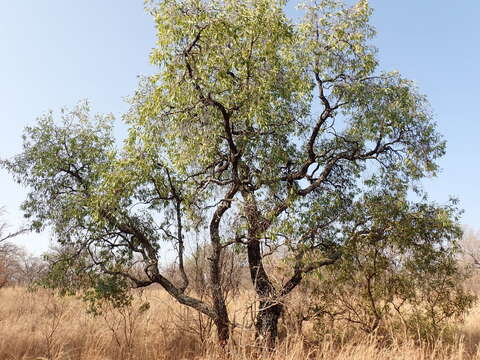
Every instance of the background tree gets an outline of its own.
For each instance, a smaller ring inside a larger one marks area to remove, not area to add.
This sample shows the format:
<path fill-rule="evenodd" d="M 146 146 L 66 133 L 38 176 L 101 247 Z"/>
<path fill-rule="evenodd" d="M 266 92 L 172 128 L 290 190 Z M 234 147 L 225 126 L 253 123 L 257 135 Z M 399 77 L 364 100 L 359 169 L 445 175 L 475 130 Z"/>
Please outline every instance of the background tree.
<path fill-rule="evenodd" d="M 437 172 L 436 159 L 444 153 L 444 142 L 436 131 L 425 97 L 407 80 L 396 74 L 377 71 L 376 49 L 368 43 L 375 33 L 368 22 L 371 11 L 366 0 L 349 7 L 338 1 L 328 0 L 305 4 L 303 21 L 294 24 L 284 13 L 285 0 L 218 1 L 166 0 L 149 6 L 157 26 L 157 47 L 150 55 L 159 72 L 141 82 L 125 119 L 131 128 L 122 152 L 115 149 L 109 117 L 95 117 L 92 122 L 86 105 L 62 114 L 63 122 L 57 125 L 49 113 L 37 125 L 26 129 L 23 153 L 3 165 L 31 190 L 23 207 L 36 229 L 51 224 L 58 240 L 84 256 L 70 257 L 63 262 L 70 269 L 77 265 L 102 294 L 118 296 L 132 283 L 140 287 L 158 283 L 181 303 L 194 308 L 213 319 L 220 342 L 228 340 L 230 324 L 222 281 L 222 255 L 229 246 L 246 253 L 251 281 L 260 302 L 255 326 L 259 335 L 272 346 L 277 336 L 277 325 L 283 309 L 282 301 L 310 272 L 339 261 L 349 238 L 341 234 L 354 203 L 367 189 L 383 184 L 406 190 L 417 180 Z M 206 233 L 209 241 L 209 300 L 199 300 L 189 289 L 190 280 L 184 266 L 185 247 L 199 233 Z M 291 277 L 279 286 L 273 283 L 263 262 L 265 255 L 278 252 L 291 260 Z M 169 261 L 163 249 L 170 244 L 175 250 L 179 280 L 166 279 L 161 264 Z M 128 270 L 139 262 L 144 270 L 141 276 Z"/>
<path fill-rule="evenodd" d="M 26 272 L 27 266 L 31 263 L 30 259 L 22 248 L 12 243 L 10 240 L 21 234 L 25 233 L 28 229 L 22 229 L 12 232 L 8 232 L 8 224 L 4 221 L 0 220 L 0 288 L 5 286 L 22 282 L 26 279 Z M 4 209 L 0 207 L 0 218 L 6 213 Z"/>
<path fill-rule="evenodd" d="M 11 243 L 8 242 L 0 244 L 0 288 L 9 285 L 17 283 L 22 273 L 21 264 L 21 260 L 24 255 L 22 249 Z"/>
<path fill-rule="evenodd" d="M 464 230 L 462 241 L 462 246 L 463 254 L 467 263 L 471 263 L 476 269 L 480 269 L 480 233 L 471 228 L 466 227 Z"/>

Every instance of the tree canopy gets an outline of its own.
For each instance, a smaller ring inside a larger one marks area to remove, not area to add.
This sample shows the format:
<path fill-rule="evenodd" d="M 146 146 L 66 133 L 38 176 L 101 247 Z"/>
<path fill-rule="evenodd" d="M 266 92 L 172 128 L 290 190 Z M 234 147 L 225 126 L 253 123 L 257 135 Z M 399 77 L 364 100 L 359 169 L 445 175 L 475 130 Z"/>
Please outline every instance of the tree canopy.
<path fill-rule="evenodd" d="M 396 72 L 380 72 L 374 46 L 370 43 L 375 33 L 368 21 L 372 11 L 365 0 L 349 7 L 336 0 L 323 0 L 302 5 L 303 18 L 296 23 L 286 16 L 284 0 L 165 0 L 147 5 L 156 22 L 157 44 L 150 57 L 158 72 L 141 80 L 124 120 L 129 126 L 128 137 L 120 149 L 114 145 L 111 116 L 91 116 L 87 103 L 62 113 L 60 122 L 55 122 L 51 112 L 25 131 L 23 152 L 2 164 L 22 183 L 31 189 L 22 207 L 36 229 L 52 225 L 57 240 L 71 248 L 63 263 L 94 280 L 103 292 L 119 293 L 129 283 L 142 288 L 156 282 L 179 301 L 213 318 L 221 342 L 227 341 L 231 325 L 222 288 L 222 253 L 231 246 L 246 253 L 252 283 L 260 302 L 256 325 L 258 334 L 274 341 L 283 304 L 280 300 L 298 285 L 305 274 L 337 262 L 343 256 L 350 256 L 351 246 L 368 240 L 354 240 L 357 219 L 387 246 L 392 242 L 405 249 L 434 235 L 435 244 L 452 243 L 456 231 L 453 213 L 436 208 L 434 204 L 404 205 L 415 182 L 438 171 L 437 159 L 445 153 L 445 142 L 438 133 L 426 99 L 411 82 Z M 210 300 L 199 300 L 189 289 L 189 279 L 184 268 L 185 245 L 200 234 L 210 241 L 209 270 Z M 273 283 L 263 262 L 264 255 L 277 251 L 291 261 L 291 278 L 279 286 Z M 162 250 L 163 244 L 174 244 L 180 281 L 169 280 L 162 272 L 167 261 Z M 380 223 L 391 224 L 396 215 L 389 213 L 382 219 L 384 208 L 400 203 L 401 217 L 392 229 L 378 229 Z M 141 264 L 142 274 L 130 269 Z M 418 266 L 425 260 L 420 257 L 413 262 Z M 423 224 L 410 219 L 426 219 Z"/>

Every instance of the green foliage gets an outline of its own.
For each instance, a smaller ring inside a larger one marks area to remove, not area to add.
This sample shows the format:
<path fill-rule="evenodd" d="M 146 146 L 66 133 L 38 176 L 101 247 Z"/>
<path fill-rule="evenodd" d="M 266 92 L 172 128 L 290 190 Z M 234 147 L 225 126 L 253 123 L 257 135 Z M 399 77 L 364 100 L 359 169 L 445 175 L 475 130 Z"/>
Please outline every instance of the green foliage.
<path fill-rule="evenodd" d="M 30 219 L 33 229 L 40 231 L 50 224 L 53 228 L 60 241 L 67 240 L 62 238 L 71 236 L 84 227 L 94 226 L 89 209 L 91 200 L 84 190 L 99 186 L 102 174 L 109 171 L 111 160 L 114 155 L 113 138 L 111 134 L 113 117 L 109 116 L 96 116 L 90 119 L 88 103 L 84 102 L 71 111 L 63 109 L 61 114 L 62 124 L 55 124 L 52 111 L 38 119 L 38 124 L 25 128 L 23 152 L 10 161 L 3 161 L 3 166 L 14 175 L 16 181 L 32 188 L 22 207 L 26 217 Z"/>
<path fill-rule="evenodd" d="M 62 294 L 73 294 L 79 291 L 94 288 L 96 296 L 103 296 L 118 302 L 121 296 L 115 297 L 115 293 L 124 295 L 127 285 L 125 279 L 115 275 L 121 269 L 126 267 L 133 262 L 132 251 L 124 248 L 111 252 L 108 247 L 116 236 L 114 222 L 121 214 L 110 207 L 112 203 L 111 194 L 102 190 L 105 179 L 113 170 L 116 154 L 111 125 L 113 120 L 111 116 L 90 116 L 88 102 L 81 103 L 72 111 L 62 110 L 60 124 L 55 123 L 52 112 L 38 119 L 38 125 L 25 128 L 24 141 L 24 152 L 10 161 L 4 161 L 3 165 L 14 174 L 17 181 L 31 187 L 27 200 L 22 205 L 26 217 L 30 220 L 32 228 L 39 231 L 50 225 L 56 238 L 60 245 L 60 251 L 46 255 L 45 259 L 50 265 L 50 273 L 40 282 L 42 286 L 59 289 Z M 110 221 L 98 215 L 106 212 L 110 214 Z M 107 279 L 98 275 L 103 272 L 107 274 Z"/>
<path fill-rule="evenodd" d="M 427 336 L 438 335 L 452 320 L 460 319 L 476 298 L 464 289 L 464 281 L 468 276 L 467 270 L 462 268 L 458 261 L 459 243 L 461 231 L 456 221 L 459 213 L 453 200 L 446 206 L 439 206 L 423 200 L 416 203 L 406 200 L 406 193 L 383 190 L 367 193 L 353 205 L 349 218 L 344 224 L 342 233 L 345 238 L 341 259 L 335 264 L 318 272 L 315 286 L 317 298 L 316 310 L 320 316 L 318 321 L 325 323 L 332 321 L 346 321 L 367 332 L 384 329 L 396 321 L 414 335 Z"/>
<path fill-rule="evenodd" d="M 101 305 L 107 304 L 111 307 L 116 308 L 121 308 L 130 306 L 133 300 L 133 295 L 128 291 L 131 287 L 125 279 L 119 277 L 109 276 L 104 276 L 96 281 L 95 287 L 86 290 L 83 296 L 83 300 L 87 302 L 89 312 L 94 315 L 98 315 L 102 312 L 103 306 Z M 142 312 L 147 311 L 149 307 L 148 303 L 144 303 L 139 310 Z"/>

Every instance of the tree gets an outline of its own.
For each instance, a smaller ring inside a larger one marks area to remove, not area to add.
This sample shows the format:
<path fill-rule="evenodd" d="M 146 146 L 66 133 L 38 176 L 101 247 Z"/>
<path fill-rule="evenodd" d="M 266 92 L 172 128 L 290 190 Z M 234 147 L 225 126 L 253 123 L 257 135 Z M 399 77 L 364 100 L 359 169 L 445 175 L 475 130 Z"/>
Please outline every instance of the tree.
<path fill-rule="evenodd" d="M 0 288 L 12 283 L 17 282 L 22 279 L 24 274 L 22 265 L 27 259 L 25 252 L 19 247 L 9 241 L 15 237 L 27 231 L 26 229 L 22 229 L 12 232 L 7 232 L 8 226 L 6 222 L 0 220 Z M 3 208 L 0 208 L 0 216 L 4 215 L 5 211 Z"/>
<path fill-rule="evenodd" d="M 11 243 L 2 243 L 0 246 L 0 288 L 1 288 L 16 282 L 15 280 L 20 276 L 21 272 L 20 263 L 20 259 L 22 258 L 23 254 L 22 250 L 17 246 Z"/>
<path fill-rule="evenodd" d="M 383 189 L 365 194 L 354 205 L 351 212 L 343 223 L 342 233 L 346 238 L 342 250 L 342 257 L 338 262 L 315 275 L 315 309 L 321 320 L 346 321 L 368 333 L 378 329 L 385 330 L 386 320 L 398 321 L 415 335 L 428 336 L 436 335 L 448 325 L 448 320 L 461 317 L 471 306 L 476 298 L 465 290 L 465 281 L 470 273 L 459 261 L 461 230 L 458 224 L 459 212 L 453 199 L 447 206 L 439 206 L 428 202 L 425 198 L 415 203 L 407 200 L 405 195 Z"/>
<path fill-rule="evenodd" d="M 480 233 L 471 228 L 466 227 L 464 230 L 462 241 L 462 248 L 464 256 L 464 261 L 471 264 L 476 269 L 480 269 L 480 249 L 479 245 L 480 237 Z"/>
<path fill-rule="evenodd" d="M 31 189 L 23 208 L 38 230 L 50 224 L 59 241 L 85 256 L 64 258 L 70 270 L 76 264 L 83 275 L 88 274 L 101 294 L 121 294 L 130 282 L 139 287 L 157 283 L 182 304 L 189 306 L 214 319 L 220 343 L 228 341 L 230 322 L 222 288 L 222 255 L 227 247 L 246 252 L 251 280 L 260 303 L 256 324 L 257 334 L 273 347 L 285 297 L 312 271 L 339 261 L 347 239 L 340 231 L 356 199 L 368 190 L 382 185 L 397 189 L 404 195 L 415 181 L 436 173 L 436 159 L 444 154 L 445 144 L 436 130 L 426 100 L 411 83 L 395 72 L 378 72 L 375 48 L 368 43 L 375 33 L 368 22 L 371 11 L 366 0 L 349 7 L 335 0 L 323 0 L 303 6 L 304 20 L 295 24 L 285 15 L 283 0 L 259 0 L 237 1 L 165 0 L 148 7 L 156 21 L 158 45 L 151 55 L 151 62 L 158 67 L 158 73 L 143 80 L 131 101 L 132 107 L 125 117 L 130 132 L 122 150 L 116 150 L 111 131 L 111 117 L 96 116 L 92 121 L 86 104 L 62 115 L 62 123 L 56 124 L 51 113 L 41 118 L 37 125 L 26 129 L 23 153 L 2 164 L 21 182 Z M 210 241 L 209 272 L 210 301 L 200 301 L 189 289 L 190 282 L 184 266 L 185 244 L 204 232 Z M 291 260 L 291 278 L 279 286 L 273 285 L 262 259 L 274 251 L 283 254 Z M 166 244 L 174 244 L 180 281 L 170 281 L 161 270 L 167 260 L 160 247 Z M 140 262 L 145 270 L 140 278 L 127 269 Z"/>

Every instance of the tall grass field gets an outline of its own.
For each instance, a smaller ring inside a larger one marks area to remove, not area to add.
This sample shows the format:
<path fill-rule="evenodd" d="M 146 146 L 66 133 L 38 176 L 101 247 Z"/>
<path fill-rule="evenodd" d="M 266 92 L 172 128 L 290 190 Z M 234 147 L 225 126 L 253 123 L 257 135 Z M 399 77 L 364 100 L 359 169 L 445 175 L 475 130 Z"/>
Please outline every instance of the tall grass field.
<path fill-rule="evenodd" d="M 77 360 L 156 359 L 276 359 L 281 360 L 312 359 L 347 360 L 480 359 L 480 304 L 476 306 L 454 330 L 440 335 L 433 340 L 421 340 L 405 333 L 399 328 L 393 328 L 389 334 L 363 334 L 358 331 L 353 333 L 350 325 L 343 323 L 334 335 L 322 335 L 313 322 L 305 321 L 300 325 L 295 319 L 295 307 L 301 308 L 303 300 L 300 295 L 293 299 L 289 309 L 282 318 L 279 344 L 274 352 L 255 345 L 252 317 L 255 310 L 253 296 L 247 293 L 234 297 L 229 306 L 234 316 L 235 327 L 229 344 L 222 348 L 216 344 L 211 322 L 197 313 L 178 304 L 160 288 L 150 288 L 135 294 L 133 304 L 126 308 L 116 309 L 105 306 L 98 315 L 89 314 L 84 302 L 74 297 L 59 297 L 46 290 L 32 292 L 20 287 L 0 288 L 0 360 L 26 359 Z"/>

